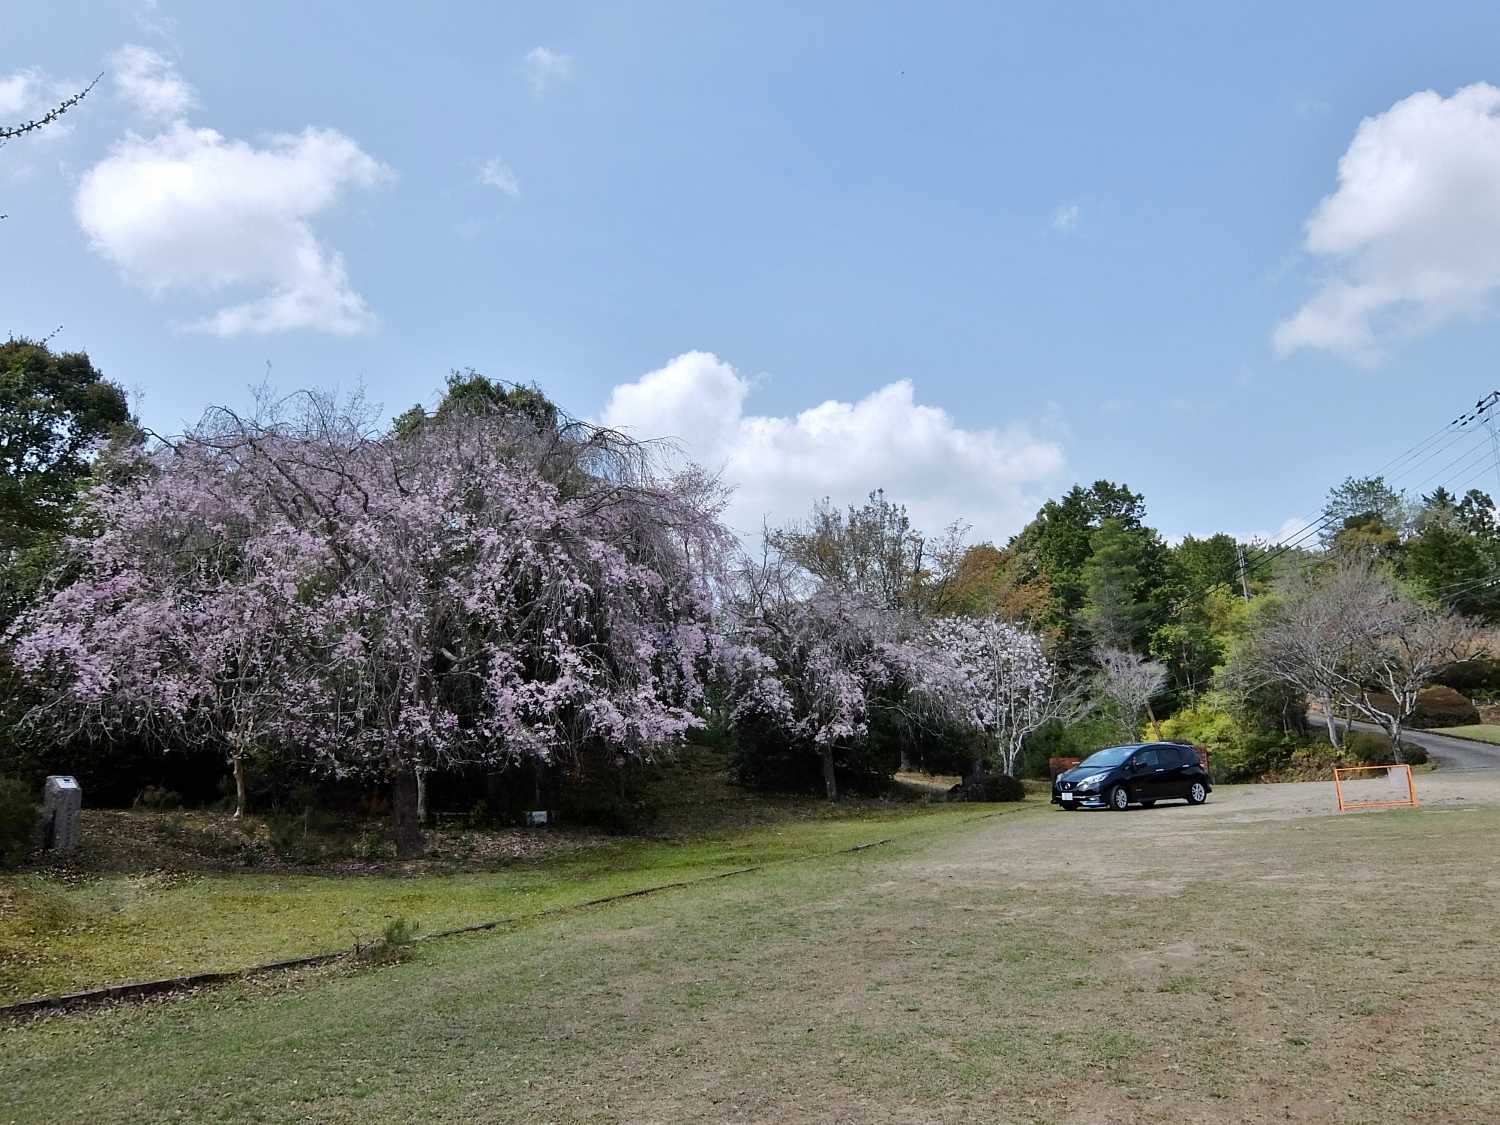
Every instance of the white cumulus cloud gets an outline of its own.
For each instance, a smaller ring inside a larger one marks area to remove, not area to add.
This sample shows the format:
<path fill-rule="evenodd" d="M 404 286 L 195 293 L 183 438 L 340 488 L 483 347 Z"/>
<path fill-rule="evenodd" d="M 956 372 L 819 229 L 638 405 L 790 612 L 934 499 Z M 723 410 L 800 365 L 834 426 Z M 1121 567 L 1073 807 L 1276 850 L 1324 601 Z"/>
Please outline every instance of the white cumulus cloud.
<path fill-rule="evenodd" d="M 130 283 L 155 295 L 177 290 L 201 295 L 250 290 L 253 298 L 224 307 L 183 327 L 224 336 L 308 329 L 343 335 L 373 328 L 375 316 L 351 285 L 341 256 L 318 240 L 309 221 L 333 206 L 348 189 L 375 186 L 391 173 L 340 131 L 310 127 L 297 134 L 274 135 L 258 146 L 178 121 L 157 136 L 128 135 L 83 176 L 75 200 L 76 218 L 96 251 L 113 263 Z"/>
<path fill-rule="evenodd" d="M 520 181 L 510 166 L 498 158 L 489 158 L 480 165 L 478 176 L 480 183 L 494 188 L 511 197 L 519 197 L 521 193 Z"/>
<path fill-rule="evenodd" d="M 882 387 L 854 402 L 826 401 L 787 417 L 746 413 L 753 385 L 730 365 L 709 352 L 684 353 L 656 371 L 613 389 L 600 420 L 641 438 L 675 438 L 687 456 L 722 475 L 736 490 L 727 518 L 739 534 L 753 538 L 767 519 L 773 524 L 805 517 L 814 501 L 826 496 L 839 504 L 861 501 L 873 488 L 884 488 L 891 499 L 906 504 L 916 525 L 935 532 L 956 519 L 973 524 L 975 537 L 1001 539 L 1020 528 L 1041 499 L 1033 491 L 1053 480 L 1065 464 L 1061 447 L 1020 425 L 966 430 L 942 409 L 917 403 L 913 384 L 905 379 Z"/>
<path fill-rule="evenodd" d="M 543 46 L 537 46 L 528 51 L 523 58 L 523 71 L 534 96 L 541 97 L 573 77 L 575 70 L 574 59 L 570 54 Z"/>
<path fill-rule="evenodd" d="M 1500 276 L 1500 100 L 1500 88 L 1478 82 L 1446 98 L 1430 90 L 1414 94 L 1361 123 L 1338 165 L 1338 188 L 1323 200 L 1306 223 L 1305 250 L 1325 262 L 1329 271 L 1312 297 L 1273 330 L 1273 346 L 1283 356 L 1301 349 L 1323 349 L 1363 363 L 1379 360 L 1391 340 L 1429 330 L 1455 318 L 1487 314 Z"/>
<path fill-rule="evenodd" d="M 196 97 L 192 88 L 177 71 L 174 65 L 154 50 L 136 45 L 127 45 L 115 52 L 111 58 L 116 87 L 123 98 L 141 116 L 152 119 L 169 120 L 179 118 L 196 104 Z"/>
<path fill-rule="evenodd" d="M 24 121 L 37 117 L 53 104 L 57 84 L 38 68 L 33 67 L 0 76 L 0 121 L 9 126 L 20 125 Z"/>

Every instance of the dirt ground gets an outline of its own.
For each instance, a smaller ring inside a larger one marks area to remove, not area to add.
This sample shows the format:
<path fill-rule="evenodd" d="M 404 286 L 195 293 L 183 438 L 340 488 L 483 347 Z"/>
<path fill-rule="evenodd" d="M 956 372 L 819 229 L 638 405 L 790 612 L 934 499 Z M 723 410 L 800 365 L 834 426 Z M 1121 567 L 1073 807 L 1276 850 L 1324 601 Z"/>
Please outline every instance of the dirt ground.
<path fill-rule="evenodd" d="M 1174 816 L 1188 816 L 1195 825 L 1198 819 L 1208 819 L 1217 824 L 1283 819 L 1334 814 L 1338 812 L 1334 787 L 1331 781 L 1223 786 L 1214 790 L 1208 803 L 1197 808 L 1168 804 L 1160 807 L 1174 810 Z M 1432 772 L 1415 772 L 1413 778 L 1420 807 L 1457 808 L 1480 804 L 1500 804 L 1500 770 L 1476 770 L 1450 771 L 1437 770 Z M 1073 815 L 1116 816 L 1120 814 L 1095 811 Z M 1147 814 L 1155 810 L 1132 810 L 1123 816 L 1128 819 L 1133 813 Z M 1124 823 L 1113 827 L 1125 829 Z"/>

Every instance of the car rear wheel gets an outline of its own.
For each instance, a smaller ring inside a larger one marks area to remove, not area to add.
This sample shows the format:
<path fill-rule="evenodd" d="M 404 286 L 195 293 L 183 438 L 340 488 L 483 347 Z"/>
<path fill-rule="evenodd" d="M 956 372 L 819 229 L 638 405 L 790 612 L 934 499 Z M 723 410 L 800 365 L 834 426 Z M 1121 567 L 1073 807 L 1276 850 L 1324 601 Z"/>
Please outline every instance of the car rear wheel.
<path fill-rule="evenodd" d="M 1109 806 L 1116 811 L 1125 811 L 1129 804 L 1129 795 L 1124 786 L 1116 786 L 1109 792 Z"/>
<path fill-rule="evenodd" d="M 1203 783 L 1195 780 L 1190 787 L 1187 796 L 1188 802 L 1193 805 L 1201 805 L 1206 801 L 1207 791 Z"/>

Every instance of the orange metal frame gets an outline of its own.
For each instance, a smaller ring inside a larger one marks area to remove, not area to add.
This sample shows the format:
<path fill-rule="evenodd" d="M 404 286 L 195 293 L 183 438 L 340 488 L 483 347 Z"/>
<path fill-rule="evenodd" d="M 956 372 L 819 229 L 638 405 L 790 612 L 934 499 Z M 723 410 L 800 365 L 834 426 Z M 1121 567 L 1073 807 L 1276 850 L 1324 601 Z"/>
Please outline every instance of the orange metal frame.
<path fill-rule="evenodd" d="M 1410 765 L 1399 764 L 1353 767 L 1337 768 L 1333 771 L 1339 811 L 1362 809 L 1405 807 L 1419 807 Z M 1404 800 L 1388 801 L 1346 801 L 1342 791 L 1341 780 L 1344 775 L 1384 770 L 1389 775 L 1393 771 L 1405 771 L 1408 797 Z"/>

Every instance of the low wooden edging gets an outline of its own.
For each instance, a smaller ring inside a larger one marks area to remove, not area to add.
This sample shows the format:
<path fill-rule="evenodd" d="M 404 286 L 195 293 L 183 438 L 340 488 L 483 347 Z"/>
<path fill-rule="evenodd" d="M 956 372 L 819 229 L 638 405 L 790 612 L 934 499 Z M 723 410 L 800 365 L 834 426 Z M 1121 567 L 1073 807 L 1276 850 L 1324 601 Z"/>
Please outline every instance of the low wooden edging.
<path fill-rule="evenodd" d="M 329 964 L 351 955 L 352 950 L 339 950 L 268 962 L 241 969 L 208 972 L 100 987 L 71 993 L 45 995 L 0 1006 L 0 1020 L 51 1010 L 69 1010 L 117 1000 L 137 1000 L 163 994 L 232 982 L 277 972 Z M 616 902 L 762 871 L 770 867 L 856 853 L 893 842 L 893 836 L 843 849 L 759 864 L 692 879 L 656 885 L 535 912 L 456 927 L 419 936 L 413 942 L 424 942 L 490 930 Z"/>

